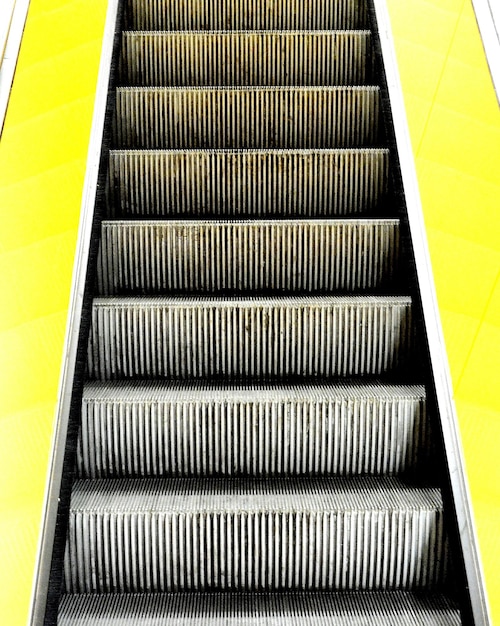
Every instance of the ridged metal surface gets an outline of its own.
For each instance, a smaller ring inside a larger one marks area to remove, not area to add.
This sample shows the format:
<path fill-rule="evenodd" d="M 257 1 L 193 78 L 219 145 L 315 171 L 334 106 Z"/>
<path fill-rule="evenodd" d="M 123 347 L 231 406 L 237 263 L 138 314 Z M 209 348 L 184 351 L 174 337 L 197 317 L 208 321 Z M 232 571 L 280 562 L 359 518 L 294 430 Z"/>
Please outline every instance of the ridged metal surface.
<path fill-rule="evenodd" d="M 114 148 L 303 148 L 370 147 L 378 140 L 379 87 L 272 87 L 166 88 L 126 87 L 117 89 Z"/>
<path fill-rule="evenodd" d="M 368 59 L 370 42 L 369 31 L 289 32 L 256 32 L 240 31 L 236 32 L 191 32 L 175 33 L 127 32 L 123 34 L 121 84 L 132 86 L 170 86 L 223 85 L 242 86 L 361 85 L 365 83 L 369 67 Z"/>
<path fill-rule="evenodd" d="M 126 0 L 126 27 L 146 31 L 123 33 L 120 86 L 117 91 L 110 163 L 110 217 L 157 217 L 157 221 L 103 221 L 98 282 L 101 296 L 93 303 L 87 367 L 91 380 L 85 387 L 64 567 L 65 590 L 94 596 L 63 597 L 59 624 L 221 624 L 457 625 L 460 614 L 432 590 L 448 587 L 448 548 L 440 489 L 424 486 L 436 467 L 424 387 L 348 380 L 329 385 L 328 378 L 398 373 L 403 379 L 412 354 L 412 304 L 409 296 L 352 295 L 356 291 L 393 292 L 399 259 L 399 220 L 351 219 L 369 213 L 387 216 L 389 150 L 378 149 L 380 90 L 371 81 L 370 32 L 353 30 L 367 27 L 365 0 Z M 212 594 L 216 590 L 254 590 L 256 594 Z M 208 590 L 206 594 L 164 594 L 175 590 Z M 343 595 L 317 594 L 316 590 L 344 590 Z M 423 590 L 426 598 L 400 591 Z M 193 221 L 192 217 L 217 218 L 222 221 Z"/>
<path fill-rule="evenodd" d="M 387 194 L 389 151 L 375 149 L 323 150 L 181 151 L 112 151 L 110 155 L 110 178 L 114 214 L 134 216 L 222 216 L 323 217 L 361 214 L 377 208 Z"/>
<path fill-rule="evenodd" d="M 411 331 L 411 299 L 407 297 L 340 297 L 241 298 L 227 299 L 210 297 L 98 298 L 94 300 L 88 362 L 90 376 L 99 379 L 168 376 L 184 378 L 214 376 L 230 377 L 247 376 L 321 376 L 367 374 L 379 374 L 400 365 L 407 355 Z"/>
<path fill-rule="evenodd" d="M 99 292 L 104 295 L 136 292 L 159 293 L 178 291 L 186 292 L 235 291 L 269 291 L 310 292 L 372 289 L 390 285 L 397 268 L 399 253 L 399 220 L 298 220 L 276 221 L 214 221 L 107 221 L 102 224 L 101 259 L 98 276 Z"/>
<path fill-rule="evenodd" d="M 361 479 L 187 479 L 122 479 L 77 481 L 73 487 L 65 563 L 66 589 L 75 592 L 138 591 L 217 588 L 222 589 L 393 589 L 432 588 L 441 584 L 447 567 L 447 543 L 444 536 L 441 497 L 437 489 L 409 487 L 392 478 L 376 479 L 365 477 Z"/>
<path fill-rule="evenodd" d="M 414 471 L 423 463 L 428 466 L 429 427 L 425 407 L 425 393 L 423 387 L 351 384 L 294 386 L 274 385 L 232 386 L 201 384 L 141 383 L 87 384 L 83 395 L 82 422 L 78 450 L 78 474 L 83 477 L 159 475 L 266 474 L 387 474 Z"/>
<path fill-rule="evenodd" d="M 110 594 L 104 596 L 88 595 L 62 597 L 59 626 L 86 626 L 93 624 L 100 626 L 348 626 L 459 626 L 461 622 L 458 607 L 439 594 L 414 594 L 410 592 L 306 593 L 212 593 L 208 592 L 203 594 L 196 593 L 136 594 L 127 594 L 119 597 Z"/>
<path fill-rule="evenodd" d="M 310 30 L 353 29 L 366 27 L 366 9 L 365 0 L 278 0 L 262 2 L 262 0 L 189 0 L 181 2 L 177 0 L 130 0 L 128 4 L 129 28 L 133 30 Z"/>

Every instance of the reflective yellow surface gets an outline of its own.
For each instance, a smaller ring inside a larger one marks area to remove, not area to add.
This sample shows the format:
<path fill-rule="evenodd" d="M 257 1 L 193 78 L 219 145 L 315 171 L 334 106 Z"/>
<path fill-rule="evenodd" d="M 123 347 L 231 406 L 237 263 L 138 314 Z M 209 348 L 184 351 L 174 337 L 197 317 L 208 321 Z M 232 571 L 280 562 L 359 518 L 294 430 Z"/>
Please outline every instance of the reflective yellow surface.
<path fill-rule="evenodd" d="M 441 318 L 446 342 L 483 564 L 494 624 L 500 624 L 500 468 L 497 449 L 500 442 L 500 109 L 494 92 L 470 0 L 388 0 L 422 200 Z"/>
<path fill-rule="evenodd" d="M 31 0 L 25 31 L 3 134 L 0 141 L 0 379 L 0 623 L 9 626 L 26 624 L 54 412 L 56 401 L 87 151 L 106 6 L 103 0 Z"/>
<path fill-rule="evenodd" d="M 16 626 L 26 621 L 62 352 L 81 197 L 106 4 L 103 0 L 32 0 L 0 150 L 0 449 L 0 623 Z M 496 450 L 500 437 L 500 394 L 498 390 L 500 342 L 500 113 L 490 79 L 470 0 L 388 0 L 418 173 L 442 319 L 448 351 L 481 549 L 493 615 L 500 625 L 500 581 L 496 573 L 500 557 L 500 473 Z"/>

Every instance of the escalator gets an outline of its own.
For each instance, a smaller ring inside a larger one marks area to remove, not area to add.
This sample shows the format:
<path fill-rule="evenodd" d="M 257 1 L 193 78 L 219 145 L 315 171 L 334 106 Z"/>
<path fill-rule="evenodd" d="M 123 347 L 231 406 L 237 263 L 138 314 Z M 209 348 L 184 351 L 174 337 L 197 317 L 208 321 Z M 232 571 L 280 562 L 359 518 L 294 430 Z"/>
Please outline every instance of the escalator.
<path fill-rule="evenodd" d="M 126 0 L 116 11 L 117 33 L 101 159 L 101 173 L 75 377 L 46 595 L 33 622 L 65 625 L 298 624 L 487 624 L 479 574 L 471 575 L 469 539 L 464 534 L 465 504 L 457 499 L 457 478 L 433 362 L 431 341 L 395 128 L 377 4 L 360 0 L 219 0 Z"/>

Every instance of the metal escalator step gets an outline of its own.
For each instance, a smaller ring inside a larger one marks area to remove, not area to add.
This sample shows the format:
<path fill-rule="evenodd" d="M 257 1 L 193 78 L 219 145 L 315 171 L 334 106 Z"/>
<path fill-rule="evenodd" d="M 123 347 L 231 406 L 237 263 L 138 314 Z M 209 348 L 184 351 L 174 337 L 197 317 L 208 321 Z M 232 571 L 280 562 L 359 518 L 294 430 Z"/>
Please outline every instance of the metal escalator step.
<path fill-rule="evenodd" d="M 105 295 L 136 292 L 143 293 L 233 291 L 264 291 L 311 292 L 368 290 L 390 286 L 397 269 L 399 250 L 399 220 L 321 220 L 253 221 L 106 221 L 102 223 L 101 258 L 99 277 L 99 293 Z"/>
<path fill-rule="evenodd" d="M 266 150 L 110 151 L 110 170 L 111 190 L 115 214 L 130 216 L 197 216 L 324 217 L 366 213 L 376 208 L 386 195 L 388 182 L 389 151 L 385 149 L 317 150 Z"/>
<path fill-rule="evenodd" d="M 367 592 L 317 593 L 313 592 L 239 593 L 200 593 L 130 594 L 97 596 L 93 594 L 63 596 L 60 611 L 60 626 L 147 626 L 291 626 L 396 626 L 459 626 L 461 622 L 459 610 L 456 605 L 440 594 L 423 594 L 396 591 L 371 593 Z"/>
<path fill-rule="evenodd" d="M 371 147 L 378 140 L 379 88 L 371 86 L 358 87 L 204 87 L 192 88 L 176 87 L 125 87 L 117 89 L 114 148 L 302 148 Z"/>
<path fill-rule="evenodd" d="M 361 85 L 365 83 L 369 74 L 370 31 L 252 31 L 224 32 L 123 32 L 121 84 L 132 86 L 229 86 L 282 86 Z"/>
<path fill-rule="evenodd" d="M 79 476 L 92 478 L 110 476 L 248 474 L 392 474 L 417 470 L 428 463 L 429 429 L 423 387 L 350 383 L 331 385 L 230 385 L 199 383 L 116 382 L 88 384 L 84 389 L 77 465 Z"/>
<path fill-rule="evenodd" d="M 219 589 L 430 589 L 442 586 L 447 569 L 448 547 L 445 537 L 441 496 L 438 489 L 408 486 L 396 478 L 298 478 L 266 479 L 162 478 L 77 480 L 73 486 L 65 564 L 66 589 L 73 592 L 152 591 Z"/>
<path fill-rule="evenodd" d="M 103 380 L 130 377 L 159 377 L 170 376 L 183 378 L 216 377 L 320 376 L 378 374 L 404 364 L 408 353 L 411 332 L 411 297 L 353 296 L 298 296 L 277 298 L 156 297 L 98 298 L 94 300 L 88 364 L 90 377 Z"/>
<path fill-rule="evenodd" d="M 366 9 L 364 0 L 276 0 L 272 2 L 264 2 L 256 0 L 188 0 L 181 2 L 177 0 L 130 0 L 128 15 L 129 23 L 128 27 L 133 30 L 314 30 L 353 29 L 366 27 Z"/>

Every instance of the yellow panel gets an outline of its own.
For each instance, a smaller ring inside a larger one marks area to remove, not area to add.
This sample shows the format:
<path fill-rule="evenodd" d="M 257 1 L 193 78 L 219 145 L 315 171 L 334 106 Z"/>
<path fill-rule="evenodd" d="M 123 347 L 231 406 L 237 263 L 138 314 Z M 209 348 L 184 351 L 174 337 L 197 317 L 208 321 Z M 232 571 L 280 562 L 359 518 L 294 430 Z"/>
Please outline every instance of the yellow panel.
<path fill-rule="evenodd" d="M 470 352 L 470 346 L 474 340 L 481 322 L 476 318 L 464 314 L 460 312 L 446 309 L 440 305 L 440 313 L 443 330 L 445 337 L 445 341 L 449 362 L 452 380 L 454 385 L 458 382 L 462 374 Z"/>
<path fill-rule="evenodd" d="M 457 399 L 456 404 L 459 413 L 471 492 L 474 505 L 475 518 L 493 618 L 493 623 L 497 623 L 500 612 L 500 579 L 498 575 L 498 555 L 500 555 L 500 464 L 494 460 L 498 458 L 493 451 L 500 440 L 500 411 L 495 411 L 489 408 Z"/>
<path fill-rule="evenodd" d="M 484 121 L 481 116 L 473 117 L 459 112 L 455 109 L 435 103 L 418 156 L 443 164 L 460 172 L 464 171 L 471 175 L 488 183 L 497 184 L 498 180 L 497 160 L 500 148 L 500 128 Z M 496 222 L 489 226 L 498 227 Z M 450 93 L 447 98 L 451 98 Z M 500 121 L 500 111 L 498 116 Z"/>
<path fill-rule="evenodd" d="M 439 269 L 435 273 L 435 282 L 438 295 L 439 306 L 480 320 L 491 295 L 500 266 L 500 251 L 496 251 L 472 242 L 467 239 L 433 227 L 428 227 L 428 241 L 432 254 L 433 266 Z M 441 219 L 441 227 L 446 226 L 446 219 Z M 460 275 L 460 281 L 455 280 Z M 470 297 L 472 291 L 475 297 Z"/>
<path fill-rule="evenodd" d="M 0 521 L 0 555 L 2 555 L 2 567 L 0 567 L 0 612 L 3 622 L 10 626 L 24 626 L 26 622 L 29 592 L 33 570 L 33 557 L 36 547 L 40 509 L 37 499 L 32 497 L 27 505 L 19 507 L 7 506 L 2 501 Z M 43 471 L 44 463 L 37 463 L 39 473 Z M 2 460 L 2 469 L 5 464 Z"/>
<path fill-rule="evenodd" d="M 472 346 L 469 358 L 456 390 L 457 398 L 462 399 L 469 403 L 473 403 L 480 407 L 490 408 L 500 413 L 499 375 L 500 369 L 500 326 L 483 322 Z M 494 463 L 495 470 L 498 465 L 498 456 Z M 481 455 L 480 448 L 478 450 L 478 459 Z"/>
<path fill-rule="evenodd" d="M 497 275 L 495 284 L 491 293 L 491 297 L 489 302 L 487 308 L 484 319 L 487 323 L 493 324 L 500 327 L 500 268 Z"/>
<path fill-rule="evenodd" d="M 393 26 L 417 168 L 433 267 L 453 378 L 481 550 L 494 623 L 500 623 L 500 587 L 498 573 L 500 558 L 500 501 L 497 444 L 499 440 L 498 381 L 500 347 L 498 282 L 500 246 L 500 115 L 470 0 L 434 0 L 432 9 L 418 0 L 388 0 Z M 435 50 L 437 67 L 418 68 L 419 60 L 408 57 L 409 41 L 417 45 L 428 45 Z M 421 87 L 422 77 L 427 71 L 430 82 L 428 93 L 435 84 L 435 94 L 428 99 L 427 120 L 421 122 L 425 106 L 415 94 Z M 438 8 L 449 12 L 446 30 L 433 20 Z"/>
<path fill-rule="evenodd" d="M 0 286 L 3 304 L 0 310 L 0 472 L 1 479 L 0 524 L 0 613 L 2 623 L 14 626 L 26 624 L 54 412 L 56 400 L 85 167 L 106 6 L 102 0 L 31 0 L 23 41 L 0 147 Z"/>
<path fill-rule="evenodd" d="M 0 293 L 9 293 L 9 306 L 0 319 L 0 332 L 27 323 L 34 318 L 43 317 L 59 311 L 64 311 L 68 305 L 68 291 L 67 286 L 71 278 L 72 265 L 67 261 L 73 257 L 76 231 L 72 230 L 61 234 L 43 238 L 29 246 L 21 247 L 0 255 Z M 40 263 L 40 259 L 44 259 L 44 272 L 36 271 Z M 51 223 L 54 231 L 54 217 L 50 220 L 46 220 L 46 229 Z M 23 276 L 23 281 L 19 284 L 19 276 Z M 50 298 L 46 298 L 48 293 L 52 294 Z"/>
<path fill-rule="evenodd" d="M 417 158 L 417 167 L 426 225 L 430 228 L 435 228 L 483 247 L 487 247 L 498 254 L 499 229 L 498 214 L 500 189 L 498 185 L 471 174 L 469 170 L 462 171 L 434 161 Z M 460 288 L 459 276 L 455 274 L 449 277 L 453 288 Z M 440 273 L 440 267 L 436 267 L 436 274 Z M 439 132 L 439 128 L 434 129 Z"/>

